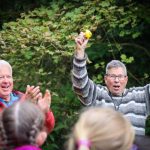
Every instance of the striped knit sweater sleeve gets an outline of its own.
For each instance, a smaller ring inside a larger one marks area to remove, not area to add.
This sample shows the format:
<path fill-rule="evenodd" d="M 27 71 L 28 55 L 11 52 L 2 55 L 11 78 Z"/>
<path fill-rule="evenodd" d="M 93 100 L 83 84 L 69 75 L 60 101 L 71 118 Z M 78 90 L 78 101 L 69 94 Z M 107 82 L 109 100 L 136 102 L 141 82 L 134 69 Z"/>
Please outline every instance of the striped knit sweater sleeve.
<path fill-rule="evenodd" d="M 83 104 L 87 106 L 92 105 L 94 105 L 96 102 L 97 93 L 100 93 L 97 90 L 101 90 L 99 88 L 97 89 L 97 87 L 93 82 L 93 81 L 89 79 L 87 72 L 86 65 L 87 56 L 85 53 L 85 57 L 83 59 L 79 59 L 74 55 L 73 63 L 72 78 L 73 88 L 75 92 L 78 96 L 80 100 L 82 103 Z"/>

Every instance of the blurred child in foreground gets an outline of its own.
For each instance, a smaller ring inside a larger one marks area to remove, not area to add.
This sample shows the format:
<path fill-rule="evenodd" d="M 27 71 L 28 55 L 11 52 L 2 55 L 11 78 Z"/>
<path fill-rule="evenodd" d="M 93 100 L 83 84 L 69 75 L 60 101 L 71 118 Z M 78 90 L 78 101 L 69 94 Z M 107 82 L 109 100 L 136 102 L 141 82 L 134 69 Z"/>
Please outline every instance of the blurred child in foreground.
<path fill-rule="evenodd" d="M 68 142 L 68 150 L 131 150 L 132 148 L 133 143 L 135 135 L 134 129 L 133 128 L 131 124 L 121 113 L 117 112 L 112 109 L 108 108 L 92 107 L 93 108 L 89 108 L 81 114 L 78 120 L 73 129 L 73 131 Z"/>

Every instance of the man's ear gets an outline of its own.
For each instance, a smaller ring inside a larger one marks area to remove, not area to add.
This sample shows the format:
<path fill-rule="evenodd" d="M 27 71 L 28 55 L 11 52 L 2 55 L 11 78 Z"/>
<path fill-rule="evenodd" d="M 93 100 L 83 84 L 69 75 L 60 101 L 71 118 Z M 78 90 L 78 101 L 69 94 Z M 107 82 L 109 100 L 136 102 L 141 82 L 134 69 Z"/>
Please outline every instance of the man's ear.
<path fill-rule="evenodd" d="M 35 143 L 39 146 L 42 146 L 46 140 L 47 138 L 47 132 L 43 131 L 40 131 L 37 136 L 35 141 L 37 142 Z"/>
<path fill-rule="evenodd" d="M 104 79 L 106 86 L 107 84 L 107 76 L 105 74 Z"/>

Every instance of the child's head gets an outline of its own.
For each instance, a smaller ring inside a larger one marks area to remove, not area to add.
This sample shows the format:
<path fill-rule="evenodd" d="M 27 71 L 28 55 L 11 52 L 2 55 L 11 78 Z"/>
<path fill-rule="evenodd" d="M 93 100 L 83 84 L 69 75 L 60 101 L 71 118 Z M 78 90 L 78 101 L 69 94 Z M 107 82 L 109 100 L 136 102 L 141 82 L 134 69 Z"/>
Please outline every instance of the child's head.
<path fill-rule="evenodd" d="M 123 115 L 109 108 L 91 107 L 93 108 L 89 108 L 80 115 L 79 119 L 75 125 L 73 131 L 73 132 L 69 140 L 68 146 L 68 150 L 96 150 L 128 150 L 131 148 L 134 138 L 134 130 L 131 125 L 129 121 L 125 118 L 124 119 Z"/>
<path fill-rule="evenodd" d="M 38 107 L 34 104 L 28 101 L 26 101 L 22 102 L 20 101 L 7 108 L 2 112 L 0 122 L 0 145 L 4 147 L 4 149 L 12 149 L 12 148 L 24 145 L 30 145 L 28 144 L 40 146 L 44 141 L 40 141 L 42 137 L 45 141 L 46 135 L 47 136 L 45 132 L 42 132 L 45 118 L 44 115 Z"/>

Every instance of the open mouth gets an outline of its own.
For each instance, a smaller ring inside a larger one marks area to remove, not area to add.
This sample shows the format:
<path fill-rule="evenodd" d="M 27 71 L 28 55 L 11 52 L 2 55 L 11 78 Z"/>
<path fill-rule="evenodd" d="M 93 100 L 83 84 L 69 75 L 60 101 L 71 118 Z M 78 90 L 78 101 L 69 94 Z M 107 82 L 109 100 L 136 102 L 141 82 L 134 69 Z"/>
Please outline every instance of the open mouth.
<path fill-rule="evenodd" d="M 119 90 L 120 88 L 120 86 L 119 85 L 115 85 L 114 87 L 113 85 L 114 90 Z"/>
<path fill-rule="evenodd" d="M 1 88 L 5 90 L 9 89 L 10 86 L 8 85 L 2 85 Z"/>

